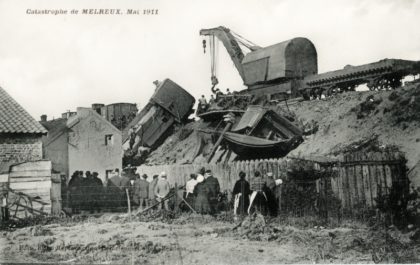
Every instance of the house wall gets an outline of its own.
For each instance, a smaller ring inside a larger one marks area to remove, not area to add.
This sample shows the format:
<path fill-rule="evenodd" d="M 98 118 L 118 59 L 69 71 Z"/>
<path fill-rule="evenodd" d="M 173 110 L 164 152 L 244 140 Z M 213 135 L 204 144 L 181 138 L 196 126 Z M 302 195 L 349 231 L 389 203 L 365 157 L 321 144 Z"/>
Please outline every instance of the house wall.
<path fill-rule="evenodd" d="M 67 132 L 63 132 L 58 137 L 55 135 L 51 136 L 49 135 L 43 137 L 44 147 L 44 158 L 49 160 L 52 162 L 52 166 L 53 170 L 60 172 L 61 174 L 65 174 L 68 181 L 72 172 L 69 172 L 68 161 L 68 147 L 67 142 L 68 136 Z M 55 137 L 54 141 L 50 142 L 50 137 Z"/>
<path fill-rule="evenodd" d="M 41 135 L 37 134 L 0 134 L 0 169 L 9 165 L 29 161 L 33 161 L 42 159 L 42 146 Z"/>
<path fill-rule="evenodd" d="M 78 114 L 79 122 L 70 129 L 68 140 L 68 152 L 69 170 L 70 174 L 77 170 L 96 172 L 100 175 L 98 177 L 103 181 L 105 181 L 106 171 L 122 167 L 122 145 L 121 132 L 110 123 L 104 119 L 94 111 L 87 109 L 78 109 Z M 111 145 L 105 145 L 105 135 L 113 135 L 113 140 Z"/>

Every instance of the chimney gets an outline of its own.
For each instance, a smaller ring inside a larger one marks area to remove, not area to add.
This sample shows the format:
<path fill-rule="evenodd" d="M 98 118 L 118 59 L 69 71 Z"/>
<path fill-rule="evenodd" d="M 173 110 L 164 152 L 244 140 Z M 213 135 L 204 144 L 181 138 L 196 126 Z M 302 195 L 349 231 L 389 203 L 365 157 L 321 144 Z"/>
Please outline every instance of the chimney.
<path fill-rule="evenodd" d="M 46 122 L 47 120 L 47 115 L 43 114 L 42 116 L 41 114 L 41 122 Z"/>
<path fill-rule="evenodd" d="M 100 116 L 101 114 L 101 108 L 105 106 L 104 104 L 100 103 L 96 103 L 92 104 L 92 109 L 96 111 Z"/>

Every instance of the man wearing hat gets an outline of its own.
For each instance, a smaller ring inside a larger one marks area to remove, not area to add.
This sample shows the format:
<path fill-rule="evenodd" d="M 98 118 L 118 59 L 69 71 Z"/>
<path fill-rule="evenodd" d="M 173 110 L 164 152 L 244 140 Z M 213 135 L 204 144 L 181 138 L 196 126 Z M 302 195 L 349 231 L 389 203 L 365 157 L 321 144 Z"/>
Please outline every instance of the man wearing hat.
<path fill-rule="evenodd" d="M 126 190 L 128 190 L 130 195 L 131 186 L 130 179 L 128 176 L 128 174 L 126 171 L 122 171 L 121 174 L 121 181 L 120 185 L 121 195 L 121 201 L 120 206 L 124 208 L 127 207 L 128 207 L 127 200 Z M 131 201 L 132 200 L 132 196 L 130 196 Z"/>
<path fill-rule="evenodd" d="M 137 179 L 135 180 L 134 185 L 134 201 L 139 204 L 139 209 L 143 209 L 143 207 L 149 207 L 148 198 L 149 186 L 149 182 L 147 181 L 147 177 L 149 177 L 145 174 L 143 174 L 141 178 L 139 174 L 136 174 Z"/>
<path fill-rule="evenodd" d="M 194 208 L 198 213 L 203 214 L 207 214 L 211 212 L 210 207 L 208 197 L 209 199 L 209 189 L 207 185 L 203 175 L 199 174 L 198 174 L 196 179 L 197 183 L 194 188 L 194 192 L 193 192 L 195 197 L 194 204 Z"/>
<path fill-rule="evenodd" d="M 169 201 L 167 200 L 162 200 L 169 194 L 170 190 L 170 186 L 168 180 L 167 182 L 167 177 L 165 172 L 160 173 L 160 177 L 156 184 L 155 189 L 154 187 L 154 192 L 156 196 L 156 200 L 161 203 L 159 203 L 159 210 L 162 209 L 162 202 L 163 202 L 165 210 L 169 210 Z"/>
<path fill-rule="evenodd" d="M 251 193 L 250 186 L 249 182 L 245 179 L 246 175 L 246 173 L 242 171 L 238 174 L 240 179 L 235 183 L 233 190 L 233 195 L 235 199 L 234 204 L 234 215 L 238 215 L 238 214 L 242 215 L 246 214 L 246 212 L 249 206 L 249 196 Z"/>
<path fill-rule="evenodd" d="M 273 178 L 273 173 L 271 172 L 267 172 L 267 178 L 266 183 L 268 188 L 272 191 L 274 191 L 275 185 L 276 187 L 275 180 Z"/>
<path fill-rule="evenodd" d="M 148 200 L 149 206 L 152 206 L 156 204 L 156 197 L 154 191 L 156 185 L 158 181 L 159 175 L 153 175 L 152 181 L 149 183 Z"/>
<path fill-rule="evenodd" d="M 263 190 L 267 198 L 267 204 L 269 212 L 271 216 L 277 216 L 277 212 L 278 208 L 277 201 L 275 197 L 275 190 L 276 184 L 274 179 L 273 178 L 273 173 L 271 172 L 269 172 L 265 175 L 267 175 L 266 181 L 266 185 L 264 189 Z"/>
<path fill-rule="evenodd" d="M 211 171 L 212 170 L 206 170 L 205 175 L 205 185 L 208 187 L 209 191 L 209 200 L 211 212 L 212 214 L 216 213 L 216 208 L 217 204 L 218 196 L 220 192 L 220 187 L 218 179 L 214 177 Z"/>

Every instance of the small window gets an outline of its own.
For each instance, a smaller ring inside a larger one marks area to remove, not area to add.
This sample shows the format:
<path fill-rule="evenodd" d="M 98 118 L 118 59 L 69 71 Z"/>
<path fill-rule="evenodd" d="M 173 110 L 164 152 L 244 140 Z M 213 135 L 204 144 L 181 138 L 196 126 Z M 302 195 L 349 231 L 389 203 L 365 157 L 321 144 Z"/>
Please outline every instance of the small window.
<path fill-rule="evenodd" d="M 105 135 L 105 145 L 108 146 L 113 145 L 113 135 L 111 134 L 107 135 Z"/>

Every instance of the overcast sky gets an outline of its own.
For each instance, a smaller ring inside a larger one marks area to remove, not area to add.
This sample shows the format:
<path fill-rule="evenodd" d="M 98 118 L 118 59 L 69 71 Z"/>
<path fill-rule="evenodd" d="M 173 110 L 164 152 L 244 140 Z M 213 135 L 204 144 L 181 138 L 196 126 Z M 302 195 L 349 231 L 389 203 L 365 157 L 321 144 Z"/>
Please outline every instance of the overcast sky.
<path fill-rule="evenodd" d="M 210 95 L 210 54 L 203 54 L 202 39 L 199 35 L 199 29 L 224 25 L 261 46 L 267 46 L 296 37 L 307 37 L 314 43 L 318 53 L 319 72 L 339 69 L 348 64 L 357 65 L 376 61 L 385 58 L 420 60 L 420 1 L 412 0 L 327 0 L 323 1 L 307 0 L 238 0 L 234 1 L 218 0 L 200 1 L 176 0 L 139 0 L 125 1 L 119 0 L 81 1 L 31 0 L 24 1 L 0 0 L 0 85 L 37 119 L 42 114 L 48 114 L 49 118 L 58 117 L 67 110 L 74 110 L 79 106 L 89 106 L 93 103 L 131 102 L 144 106 L 154 91 L 153 80 L 170 78 L 196 97 L 202 94 Z M 100 8 L 141 9 L 159 9 L 159 16 L 122 15 L 118 16 L 80 15 L 26 15 L 26 9 L 60 9 Z M 221 88 L 242 89 L 242 81 L 222 45 L 220 45 L 219 66 L 219 80 Z"/>

